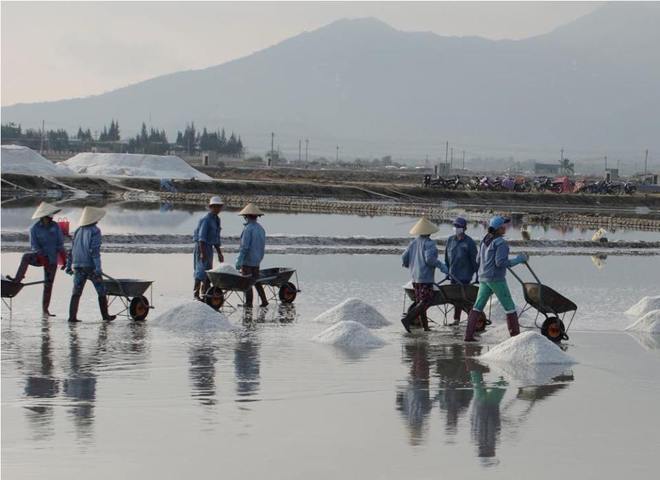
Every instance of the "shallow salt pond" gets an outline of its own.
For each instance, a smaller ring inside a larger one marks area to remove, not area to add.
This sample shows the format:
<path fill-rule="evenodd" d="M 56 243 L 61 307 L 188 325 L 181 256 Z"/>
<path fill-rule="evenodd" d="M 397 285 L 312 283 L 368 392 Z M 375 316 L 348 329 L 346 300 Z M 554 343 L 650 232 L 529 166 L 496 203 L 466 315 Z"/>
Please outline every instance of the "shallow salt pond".
<path fill-rule="evenodd" d="M 531 370 L 525 365 L 499 369 L 473 360 L 491 346 L 461 342 L 462 330 L 434 325 L 434 333 L 404 335 L 398 321 L 403 305 L 402 285 L 409 280 L 396 255 L 270 255 L 263 266 L 290 266 L 299 270 L 302 291 L 292 308 L 271 307 L 244 318 L 242 310 L 228 315 L 237 332 L 174 331 L 156 326 L 154 318 L 191 297 L 191 260 L 189 255 L 104 254 L 105 271 L 113 276 L 153 279 L 155 309 L 143 324 L 120 318 L 108 325 L 100 322 L 92 285 L 87 285 L 79 317 L 85 322 L 70 327 L 65 321 L 71 278 L 58 271 L 52 310 L 59 316 L 47 322 L 38 317 L 40 286 L 26 287 L 15 300 L 12 315 L 2 306 L 2 474 L 9 478 L 75 479 L 93 473 L 94 478 L 178 478 L 201 475 L 229 478 L 429 478 L 441 475 L 472 478 L 555 478 L 558 474 L 586 478 L 651 478 L 656 470 L 655 455 L 659 447 L 660 343 L 656 337 L 622 332 L 633 321 L 622 313 L 644 296 L 657 294 L 660 257 L 609 257 L 601 270 L 587 257 L 532 257 L 532 264 L 542 280 L 580 305 L 566 350 L 578 363 Z M 319 314 L 349 297 L 358 297 L 377 307 L 393 325 L 371 331 L 386 342 L 383 347 L 358 350 L 322 345 L 310 340 L 328 326 L 311 321 Z M 19 254 L 2 253 L 2 273 L 10 273 L 18 264 Z M 509 279 L 516 301 L 521 300 L 520 286 Z M 28 279 L 39 279 L 41 274 L 32 270 Z M 440 322 L 437 310 L 430 316 Z"/>

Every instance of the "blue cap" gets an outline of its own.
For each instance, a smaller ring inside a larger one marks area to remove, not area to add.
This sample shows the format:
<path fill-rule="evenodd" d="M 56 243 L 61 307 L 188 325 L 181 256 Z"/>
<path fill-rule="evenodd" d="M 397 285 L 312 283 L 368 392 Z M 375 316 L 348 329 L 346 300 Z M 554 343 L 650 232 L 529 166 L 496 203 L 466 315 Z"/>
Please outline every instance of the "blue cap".
<path fill-rule="evenodd" d="M 504 225 L 510 222 L 510 219 L 502 216 L 495 216 L 490 219 L 489 223 L 489 227 L 493 228 L 494 229 L 498 229 Z"/>
<path fill-rule="evenodd" d="M 467 222 L 465 218 L 461 217 L 458 217 L 454 220 L 453 225 L 453 226 L 461 228 L 466 228 L 467 224 Z"/>

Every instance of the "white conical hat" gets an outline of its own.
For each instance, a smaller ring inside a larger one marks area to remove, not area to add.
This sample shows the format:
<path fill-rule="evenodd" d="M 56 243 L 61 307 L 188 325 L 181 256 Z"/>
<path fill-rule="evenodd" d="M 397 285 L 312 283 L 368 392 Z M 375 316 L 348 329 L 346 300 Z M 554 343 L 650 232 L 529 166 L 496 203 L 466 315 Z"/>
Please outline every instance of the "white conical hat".
<path fill-rule="evenodd" d="M 426 217 L 422 217 L 411 229 L 409 233 L 412 235 L 430 235 L 439 231 L 438 227 L 427 219 Z"/>
<path fill-rule="evenodd" d="M 46 202 L 41 202 L 41 203 L 36 210 L 32 216 L 32 219 L 38 219 L 46 216 L 51 217 L 62 210 L 60 208 Z"/>
<path fill-rule="evenodd" d="M 79 223 L 79 227 L 82 227 L 93 224 L 101 220 L 105 216 L 106 212 L 105 210 L 100 208 L 87 206 L 83 210 Z"/>
<path fill-rule="evenodd" d="M 265 214 L 260 210 L 258 206 L 257 206 L 252 203 L 250 203 L 244 207 L 238 214 L 242 216 L 249 215 L 261 216 Z"/>

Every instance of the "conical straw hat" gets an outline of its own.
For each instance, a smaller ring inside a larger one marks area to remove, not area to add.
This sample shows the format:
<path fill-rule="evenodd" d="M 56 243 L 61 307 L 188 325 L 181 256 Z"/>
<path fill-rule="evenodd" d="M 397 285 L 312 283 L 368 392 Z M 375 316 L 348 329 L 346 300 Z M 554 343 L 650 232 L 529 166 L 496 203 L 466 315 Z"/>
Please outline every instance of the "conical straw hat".
<path fill-rule="evenodd" d="M 41 203 L 36 210 L 32 216 L 32 219 L 39 219 L 46 216 L 51 217 L 57 213 L 61 211 L 61 209 L 53 205 L 46 202 L 41 202 Z"/>
<path fill-rule="evenodd" d="M 104 209 L 93 207 L 84 207 L 79 223 L 79 227 L 82 227 L 93 224 L 101 220 L 105 216 L 106 212 Z"/>
<path fill-rule="evenodd" d="M 265 214 L 260 210 L 258 206 L 257 206 L 252 203 L 250 203 L 244 207 L 238 214 L 242 216 L 249 215 L 261 216 Z"/>
<path fill-rule="evenodd" d="M 409 233 L 412 235 L 430 235 L 439 231 L 438 227 L 431 222 L 425 217 L 422 217 L 411 229 Z"/>

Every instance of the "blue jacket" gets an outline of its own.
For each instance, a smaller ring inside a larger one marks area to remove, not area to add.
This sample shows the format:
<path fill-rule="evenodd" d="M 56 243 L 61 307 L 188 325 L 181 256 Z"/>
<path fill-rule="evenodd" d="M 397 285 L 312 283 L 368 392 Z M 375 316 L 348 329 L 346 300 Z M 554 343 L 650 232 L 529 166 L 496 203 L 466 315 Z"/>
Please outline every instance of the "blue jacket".
<path fill-rule="evenodd" d="M 193 241 L 196 243 L 201 241 L 209 245 L 217 246 L 221 245 L 220 235 L 221 233 L 221 227 L 220 218 L 212 213 L 210 212 L 201 218 L 193 234 Z"/>
<path fill-rule="evenodd" d="M 524 257 L 520 255 L 512 259 L 509 259 L 509 245 L 503 237 L 494 237 L 488 233 L 483 239 L 480 246 L 478 259 L 479 267 L 478 273 L 480 281 L 484 281 L 488 282 L 495 281 L 504 281 L 507 267 L 515 266 L 520 263 L 524 262 Z"/>
<path fill-rule="evenodd" d="M 414 283 L 435 283 L 434 277 L 435 268 L 439 269 L 444 273 L 448 272 L 447 268 L 438 258 L 438 249 L 435 241 L 426 236 L 419 236 L 409 244 L 402 256 L 402 263 L 405 268 L 410 268 L 412 279 Z"/>
<path fill-rule="evenodd" d="M 92 268 L 97 272 L 102 272 L 101 264 L 100 251 L 102 240 L 102 235 L 100 230 L 95 224 L 78 228 L 74 234 L 72 252 L 70 258 L 70 262 L 74 268 Z"/>
<path fill-rule="evenodd" d="M 258 267 L 263 259 L 265 250 L 266 236 L 265 231 L 261 225 L 255 221 L 248 220 L 241 234 L 240 241 L 239 257 L 236 263 L 239 267 L 245 265 L 245 266 Z"/>
<path fill-rule="evenodd" d="M 471 237 L 464 235 L 462 239 L 457 238 L 456 234 L 448 237 L 445 253 L 445 263 L 449 269 L 449 273 L 458 281 L 465 284 L 470 283 L 478 268 L 477 257 L 478 251 L 475 242 Z"/>
<path fill-rule="evenodd" d="M 50 264 L 57 264 L 57 253 L 64 250 L 63 239 L 63 234 L 59 226 L 56 222 L 51 221 L 48 226 L 44 226 L 41 221 L 37 221 L 30 229 L 29 234 L 30 238 L 31 250 L 38 255 L 46 256 Z"/>

